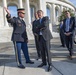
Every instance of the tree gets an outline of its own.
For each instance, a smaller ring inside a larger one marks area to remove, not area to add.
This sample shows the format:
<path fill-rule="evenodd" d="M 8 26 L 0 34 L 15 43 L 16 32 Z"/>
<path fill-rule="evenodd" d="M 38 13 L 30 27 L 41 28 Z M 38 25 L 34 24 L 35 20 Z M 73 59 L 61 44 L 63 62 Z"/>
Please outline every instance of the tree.
<path fill-rule="evenodd" d="M 59 23 L 57 27 L 58 33 L 59 31 L 59 26 L 60 22 L 66 18 L 65 12 L 68 11 L 69 11 L 72 17 L 76 16 L 75 15 L 72 10 L 68 9 L 70 10 L 67 10 L 63 9 L 63 13 L 62 11 L 61 16 L 60 15 L 58 19 Z"/>
<path fill-rule="evenodd" d="M 59 22 L 66 18 L 65 12 L 68 11 L 70 12 L 71 16 L 74 16 L 75 15 L 72 10 L 68 9 L 70 10 L 63 10 L 62 14 L 61 12 L 61 17 L 60 15 L 58 19 L 59 21 Z"/>

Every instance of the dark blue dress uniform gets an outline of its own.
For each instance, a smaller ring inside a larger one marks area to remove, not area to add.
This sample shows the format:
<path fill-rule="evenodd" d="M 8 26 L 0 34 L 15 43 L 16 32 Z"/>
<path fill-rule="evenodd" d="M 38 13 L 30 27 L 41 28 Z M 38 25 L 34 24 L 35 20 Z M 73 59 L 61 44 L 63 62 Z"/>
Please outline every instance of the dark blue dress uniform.
<path fill-rule="evenodd" d="M 17 45 L 15 46 L 15 49 L 17 49 L 17 52 L 16 52 L 16 57 L 18 57 L 16 58 L 17 59 L 18 65 L 22 64 L 22 62 L 21 62 L 21 49 L 22 49 L 24 56 L 26 58 L 26 63 L 31 63 L 30 58 L 29 58 L 29 54 L 28 54 L 27 40 L 29 39 L 27 38 L 27 33 L 26 33 L 26 25 L 24 21 L 20 19 L 19 17 L 13 17 L 13 18 L 11 18 L 11 15 L 6 15 L 8 23 L 11 23 L 12 26 L 13 26 L 12 40 L 14 42 L 14 45 Z M 18 59 L 17 58 L 18 58 Z"/>

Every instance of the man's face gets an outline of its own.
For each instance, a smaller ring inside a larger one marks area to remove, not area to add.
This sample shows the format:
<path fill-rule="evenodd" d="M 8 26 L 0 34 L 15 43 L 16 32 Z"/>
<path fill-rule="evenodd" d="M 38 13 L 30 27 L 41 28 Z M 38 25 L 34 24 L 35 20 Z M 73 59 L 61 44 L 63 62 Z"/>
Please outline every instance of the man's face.
<path fill-rule="evenodd" d="M 70 12 L 67 11 L 66 13 L 66 17 L 70 17 Z"/>
<path fill-rule="evenodd" d="M 44 12 L 40 11 L 37 13 L 39 18 L 42 18 L 43 17 L 43 13 Z"/>
<path fill-rule="evenodd" d="M 19 17 L 24 18 L 25 17 L 25 13 L 24 12 L 26 11 L 23 10 L 19 12 Z"/>

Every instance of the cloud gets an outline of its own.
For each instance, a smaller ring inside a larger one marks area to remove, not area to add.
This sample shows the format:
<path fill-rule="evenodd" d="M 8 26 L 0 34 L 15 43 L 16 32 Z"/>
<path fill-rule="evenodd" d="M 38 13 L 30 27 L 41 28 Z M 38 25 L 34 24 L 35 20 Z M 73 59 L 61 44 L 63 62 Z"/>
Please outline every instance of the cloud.
<path fill-rule="evenodd" d="M 68 0 L 71 2 L 76 6 L 76 0 Z"/>

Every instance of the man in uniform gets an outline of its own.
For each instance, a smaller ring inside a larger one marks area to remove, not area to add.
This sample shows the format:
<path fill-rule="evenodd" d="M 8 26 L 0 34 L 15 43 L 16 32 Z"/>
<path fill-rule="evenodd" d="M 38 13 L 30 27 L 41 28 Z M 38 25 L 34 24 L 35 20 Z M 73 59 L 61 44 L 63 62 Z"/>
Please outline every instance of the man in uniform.
<path fill-rule="evenodd" d="M 26 31 L 26 25 L 23 19 L 25 15 L 25 11 L 24 8 L 17 9 L 18 17 L 15 17 L 11 18 L 11 15 L 9 10 L 5 7 L 4 8 L 7 13 L 6 17 L 9 24 L 10 22 L 13 27 L 12 40 L 14 43 L 15 50 L 16 54 L 16 58 L 17 62 L 19 68 L 24 68 L 26 67 L 22 64 L 21 57 L 21 49 L 22 49 L 24 56 L 26 60 L 26 64 L 27 63 L 33 64 L 34 62 L 31 61 L 29 57 L 28 50 L 28 45 L 27 47 L 28 39 Z"/>

